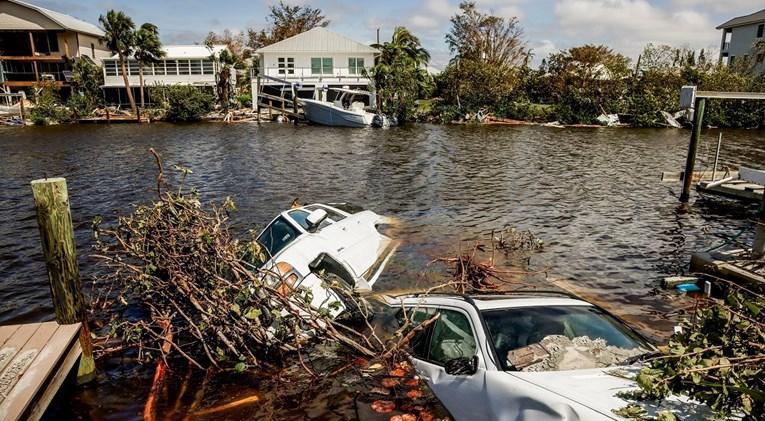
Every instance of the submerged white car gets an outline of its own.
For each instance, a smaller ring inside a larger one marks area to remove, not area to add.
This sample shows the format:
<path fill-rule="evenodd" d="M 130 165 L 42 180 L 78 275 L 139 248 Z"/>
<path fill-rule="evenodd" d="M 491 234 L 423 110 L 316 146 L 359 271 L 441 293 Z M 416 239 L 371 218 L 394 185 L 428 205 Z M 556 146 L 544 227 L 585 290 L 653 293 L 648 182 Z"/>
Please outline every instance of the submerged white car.
<path fill-rule="evenodd" d="M 279 290 L 285 292 L 300 288 L 310 291 L 312 308 L 327 309 L 334 318 L 349 307 L 342 295 L 337 293 L 324 282 L 320 274 L 328 275 L 342 283 L 345 288 L 369 292 L 397 247 L 398 243 L 378 231 L 383 226 L 392 223 L 391 219 L 368 210 L 352 213 L 325 204 L 312 204 L 285 211 L 272 220 L 258 236 L 257 241 L 270 257 L 261 268 L 276 274 L 271 278 Z"/>
<path fill-rule="evenodd" d="M 526 294 L 483 296 L 442 295 L 387 297 L 388 304 L 398 308 L 397 319 L 402 326 L 408 320 L 411 326 L 415 326 L 439 313 L 438 319 L 413 337 L 409 351 L 415 369 L 456 420 L 621 420 L 613 411 L 629 404 L 619 396 L 618 392 L 636 390 L 635 381 L 608 373 L 618 367 L 621 371 L 635 375 L 640 368 L 632 363 L 657 351 L 647 340 L 610 314 L 591 304 L 564 294 L 531 292 Z M 649 414 L 662 410 L 670 410 L 685 419 L 705 419 L 708 410 L 701 405 L 679 398 L 671 397 L 658 406 L 646 408 Z"/>

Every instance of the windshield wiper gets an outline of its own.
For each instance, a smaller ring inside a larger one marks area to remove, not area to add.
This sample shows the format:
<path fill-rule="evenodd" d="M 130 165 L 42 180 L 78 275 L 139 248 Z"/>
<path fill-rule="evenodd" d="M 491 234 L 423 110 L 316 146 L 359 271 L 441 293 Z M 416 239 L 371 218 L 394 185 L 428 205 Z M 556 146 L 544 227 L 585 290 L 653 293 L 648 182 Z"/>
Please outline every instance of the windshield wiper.
<path fill-rule="evenodd" d="M 621 365 L 631 365 L 637 362 L 639 362 L 649 358 L 655 357 L 664 354 L 658 350 L 654 350 L 652 351 L 647 351 L 643 353 L 630 357 L 622 361 Z"/>

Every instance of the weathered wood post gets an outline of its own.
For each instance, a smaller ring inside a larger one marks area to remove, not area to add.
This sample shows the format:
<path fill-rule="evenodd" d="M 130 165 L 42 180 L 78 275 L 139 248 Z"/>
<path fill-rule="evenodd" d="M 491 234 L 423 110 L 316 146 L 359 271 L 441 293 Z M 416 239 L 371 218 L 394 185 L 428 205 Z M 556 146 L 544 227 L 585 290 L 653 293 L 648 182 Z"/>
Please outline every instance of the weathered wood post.
<path fill-rule="evenodd" d="M 298 91 L 295 85 L 295 83 L 292 83 L 291 86 L 292 91 L 293 111 L 295 115 L 295 122 L 297 123 L 298 114 L 299 110 L 299 106 L 297 97 L 297 93 Z"/>
<path fill-rule="evenodd" d="M 694 111 L 694 118 L 691 138 L 688 151 L 686 164 L 683 181 L 683 188 L 680 197 L 680 201 L 684 203 L 688 202 L 692 185 L 694 169 L 701 132 L 702 128 L 706 99 L 697 97 L 695 100 Z"/>
<path fill-rule="evenodd" d="M 45 261 L 56 318 L 58 324 L 71 324 L 82 322 L 80 333 L 80 343 L 82 350 L 77 376 L 78 383 L 86 383 L 95 377 L 95 366 L 87 321 L 84 308 L 80 277 L 66 182 L 65 178 L 52 178 L 31 181 L 31 185 L 37 214 L 37 219 L 41 238 L 42 250 Z"/>
<path fill-rule="evenodd" d="M 756 224 L 755 231 L 755 236 L 752 249 L 752 254 L 755 259 L 762 259 L 765 255 L 765 194 L 763 194 L 763 198 L 760 207 L 755 224 Z"/>
<path fill-rule="evenodd" d="M 26 123 L 25 116 L 25 108 L 24 101 L 26 98 L 26 96 L 23 91 L 22 91 L 20 95 L 19 105 L 20 111 L 20 116 L 22 124 L 23 125 L 27 124 Z"/>
<path fill-rule="evenodd" d="M 106 112 L 107 124 L 110 124 L 111 120 L 110 111 L 108 106 L 105 108 Z"/>

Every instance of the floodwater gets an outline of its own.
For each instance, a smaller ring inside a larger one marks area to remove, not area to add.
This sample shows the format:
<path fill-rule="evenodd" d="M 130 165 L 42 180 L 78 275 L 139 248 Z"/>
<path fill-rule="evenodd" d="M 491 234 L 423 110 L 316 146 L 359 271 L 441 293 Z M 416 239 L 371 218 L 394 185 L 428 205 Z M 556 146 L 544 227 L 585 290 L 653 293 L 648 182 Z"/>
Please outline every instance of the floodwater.
<path fill-rule="evenodd" d="M 533 253 L 523 266 L 531 270 L 546 270 L 528 281 L 543 287 L 546 282 L 567 285 L 610 309 L 652 337 L 659 338 L 669 332 L 688 300 L 658 288 L 661 278 L 684 272 L 691 252 L 706 249 L 736 235 L 739 241 L 751 240 L 753 207 L 694 197 L 690 207 L 678 203 L 679 184 L 660 184 L 660 172 L 682 170 L 690 132 L 682 130 L 562 129 L 535 127 L 466 127 L 419 125 L 383 130 L 355 130 L 271 124 L 151 125 L 75 126 L 0 129 L 0 324 L 52 320 L 52 309 L 40 249 L 29 182 L 40 177 L 67 177 L 83 275 L 93 274 L 92 262 L 87 257 L 92 237 L 89 223 L 99 214 L 108 223 L 135 203 L 151 199 L 155 193 L 156 167 L 147 150 L 153 146 L 164 158 L 167 172 L 176 163 L 193 169 L 186 182 L 201 191 L 203 199 L 221 200 L 231 195 L 239 207 L 231 217 L 236 232 L 243 234 L 256 224 L 263 224 L 298 197 L 303 202 L 351 202 L 401 220 L 395 232 L 402 245 L 378 286 L 382 289 L 410 289 L 431 285 L 433 277 L 422 275 L 431 259 L 457 253 L 461 239 L 485 239 L 490 231 L 508 225 L 531 230 L 546 243 L 543 251 Z M 139 419 L 150 384 L 152 369 L 105 364 L 95 385 L 61 391 L 51 407 L 56 417 Z M 347 413 L 351 397 L 328 388 L 271 402 L 269 412 L 244 412 L 238 416 L 313 417 L 335 418 Z M 765 131 L 724 131 L 721 162 L 765 167 Z M 257 375 L 230 376 L 203 399 L 205 405 L 253 393 L 274 397 L 274 390 L 286 386 Z M 700 157 L 711 160 L 718 131 L 705 132 Z M 180 415 L 189 398 L 176 401 Z M 180 369 L 174 375 L 180 379 L 186 374 Z"/>

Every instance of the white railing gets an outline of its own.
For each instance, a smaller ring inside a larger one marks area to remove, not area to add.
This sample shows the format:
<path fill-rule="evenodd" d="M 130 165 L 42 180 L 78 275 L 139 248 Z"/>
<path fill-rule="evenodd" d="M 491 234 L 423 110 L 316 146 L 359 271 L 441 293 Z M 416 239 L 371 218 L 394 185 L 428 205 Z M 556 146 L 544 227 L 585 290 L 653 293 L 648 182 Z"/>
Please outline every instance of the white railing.
<path fill-rule="evenodd" d="M 314 73 L 314 69 L 310 67 L 296 67 L 290 68 L 268 67 L 262 70 L 262 74 L 269 76 L 288 80 L 292 79 L 303 80 L 309 79 L 313 80 L 334 79 L 353 79 L 364 80 L 368 79 L 362 74 L 364 69 L 360 68 L 338 67 L 333 67 L 331 72 L 323 73 Z"/>

